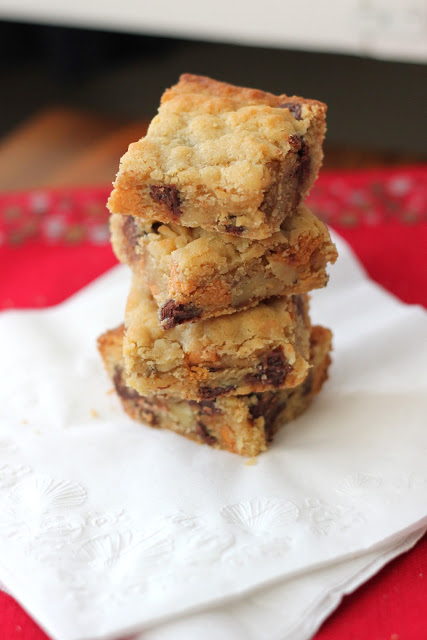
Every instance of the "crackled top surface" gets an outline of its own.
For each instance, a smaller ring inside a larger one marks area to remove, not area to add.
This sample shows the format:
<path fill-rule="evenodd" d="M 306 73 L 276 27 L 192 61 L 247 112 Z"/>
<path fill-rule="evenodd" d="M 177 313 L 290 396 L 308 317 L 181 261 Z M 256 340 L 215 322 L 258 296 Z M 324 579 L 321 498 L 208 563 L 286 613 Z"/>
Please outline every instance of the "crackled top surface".
<path fill-rule="evenodd" d="M 296 154 L 301 147 L 302 141 L 311 136 L 319 148 L 323 139 L 326 106 L 320 102 L 284 95 L 279 96 L 256 90 L 236 87 L 199 76 L 184 74 L 178 83 L 163 94 L 158 114 L 151 122 L 146 137 L 130 145 L 127 153 L 123 157 L 109 206 L 112 213 L 128 213 L 150 217 L 148 206 L 163 205 L 185 226 L 199 226 L 201 221 L 191 209 L 205 210 L 226 208 L 230 216 L 253 213 L 265 206 L 274 207 L 274 202 L 264 202 L 268 190 L 278 179 L 278 168 L 290 152 Z M 128 194 L 131 189 L 139 189 L 139 196 L 148 200 L 142 203 Z M 222 216 L 219 210 L 217 221 L 206 220 L 206 227 L 215 228 Z M 313 171 L 317 166 L 321 151 L 316 150 Z M 267 230 L 261 229 L 258 237 L 267 237 Z M 254 226 L 262 225 L 260 220 Z M 229 221 L 231 230 L 234 223 Z"/>
<path fill-rule="evenodd" d="M 225 188 L 237 191 L 246 189 L 263 191 L 268 185 L 268 173 L 265 169 L 266 164 L 274 160 L 280 160 L 290 149 L 289 135 L 304 135 L 314 114 L 325 111 L 325 106 L 319 102 L 283 95 L 279 96 L 256 90 L 236 87 L 207 78 L 186 74 L 180 77 L 179 83 L 164 93 L 158 115 L 152 120 L 145 138 L 131 145 L 128 152 L 122 161 L 121 169 L 144 173 L 153 180 L 162 181 L 166 174 L 171 177 L 181 174 L 181 181 L 194 181 L 196 176 L 210 187 L 217 189 Z"/>

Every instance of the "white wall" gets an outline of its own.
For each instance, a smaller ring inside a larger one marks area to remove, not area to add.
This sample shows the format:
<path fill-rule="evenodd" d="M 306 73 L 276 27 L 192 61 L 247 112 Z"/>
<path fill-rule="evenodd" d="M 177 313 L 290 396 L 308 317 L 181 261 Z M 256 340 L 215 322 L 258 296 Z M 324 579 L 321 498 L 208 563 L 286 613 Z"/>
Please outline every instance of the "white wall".
<path fill-rule="evenodd" d="M 87 27 L 189 38 L 241 44 L 347 53 L 402 61 L 427 62 L 427 0 L 214 0 L 216 2 L 201 0 L 0 0 L 0 18 L 61 25 Z"/>

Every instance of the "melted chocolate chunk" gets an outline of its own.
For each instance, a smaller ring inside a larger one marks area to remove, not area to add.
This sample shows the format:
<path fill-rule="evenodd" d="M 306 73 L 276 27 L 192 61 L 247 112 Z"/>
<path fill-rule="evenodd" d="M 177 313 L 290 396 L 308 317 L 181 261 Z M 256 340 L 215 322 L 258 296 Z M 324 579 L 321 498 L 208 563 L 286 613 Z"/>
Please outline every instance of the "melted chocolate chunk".
<path fill-rule="evenodd" d="M 162 226 L 163 223 L 155 221 L 151 226 L 151 230 L 152 232 L 157 234 L 159 227 Z"/>
<path fill-rule="evenodd" d="M 203 441 L 204 442 L 210 445 L 214 445 L 217 441 L 216 437 L 210 434 L 206 426 L 203 422 L 199 421 L 197 423 L 197 427 L 196 431 Z"/>
<path fill-rule="evenodd" d="M 114 371 L 113 380 L 114 385 L 117 393 L 122 399 L 138 400 L 140 396 L 137 391 L 126 386 L 123 380 L 123 372 L 120 367 L 116 367 Z"/>
<path fill-rule="evenodd" d="M 300 103 L 284 102 L 286 103 L 282 103 L 277 107 L 283 109 L 288 108 L 291 113 L 292 113 L 296 120 L 301 120 L 302 118 L 302 107 Z"/>
<path fill-rule="evenodd" d="M 284 356 L 283 350 L 279 347 L 270 352 L 270 354 L 266 355 L 262 365 L 263 369 L 263 375 L 266 374 L 267 382 L 277 386 L 283 384 L 287 374 L 292 372 L 293 368 L 286 360 Z"/>
<path fill-rule="evenodd" d="M 257 365 L 258 372 L 254 374 L 248 374 L 245 380 L 249 383 L 259 383 L 268 384 L 277 387 L 281 386 L 284 382 L 287 375 L 293 371 L 293 367 L 286 361 L 281 347 L 277 347 L 262 357 L 260 364 Z"/>
<path fill-rule="evenodd" d="M 311 161 L 310 156 L 309 147 L 305 141 L 301 136 L 291 135 L 288 139 L 294 152 L 297 152 L 298 158 L 296 170 L 296 175 L 299 186 L 303 185 L 309 176 L 310 172 L 310 167 Z"/>
<path fill-rule="evenodd" d="M 271 441 L 276 430 L 275 427 L 275 423 L 276 419 L 286 406 L 286 402 L 278 396 L 277 392 L 265 392 L 261 393 L 253 394 L 253 397 L 257 398 L 257 402 L 249 407 L 249 410 L 252 420 L 254 420 L 260 417 L 264 417 L 264 429 L 267 442 L 271 442 Z"/>
<path fill-rule="evenodd" d="M 132 401 L 133 405 L 138 409 L 142 419 L 146 421 L 150 425 L 155 427 L 158 423 L 158 417 L 153 409 L 156 403 L 141 395 L 135 390 L 128 387 L 123 380 L 123 371 L 121 367 L 116 367 L 114 371 L 113 382 L 118 396 L 123 400 L 127 400 Z"/>
<path fill-rule="evenodd" d="M 246 227 L 242 226 L 238 226 L 230 224 L 225 226 L 225 231 L 228 233 L 235 235 L 240 235 L 245 231 Z"/>
<path fill-rule="evenodd" d="M 288 141 L 291 147 L 290 153 L 296 156 L 295 161 L 287 165 L 278 161 L 272 161 L 269 166 L 269 172 L 272 177 L 272 181 L 269 187 L 264 193 L 264 197 L 260 208 L 268 217 L 276 209 L 280 209 L 287 200 L 291 201 L 293 207 L 297 206 L 300 200 L 300 195 L 299 191 L 309 175 L 310 165 L 310 160 L 309 149 L 302 137 L 294 134 L 289 136 Z"/>
<path fill-rule="evenodd" d="M 178 191 L 176 187 L 172 186 L 164 186 L 152 185 L 150 188 L 150 195 L 152 199 L 160 204 L 165 205 L 174 216 L 179 217 L 182 213 L 180 207 L 181 203 Z"/>
<path fill-rule="evenodd" d="M 209 400 L 226 394 L 234 390 L 235 388 L 234 386 L 216 387 L 202 386 L 204 387 L 199 387 L 198 393 L 200 398 L 204 400 Z"/>
<path fill-rule="evenodd" d="M 301 146 L 298 152 L 299 162 L 297 172 L 298 181 L 299 185 L 303 185 L 307 180 L 310 174 L 310 167 L 311 161 L 310 157 L 309 148 L 306 142 L 303 139 L 301 142 Z"/>
<path fill-rule="evenodd" d="M 296 295 L 294 298 L 295 303 L 296 311 L 299 316 L 304 317 L 305 311 L 304 298 L 300 295 Z"/>
<path fill-rule="evenodd" d="M 199 317 L 202 313 L 202 309 L 198 308 L 193 304 L 178 304 L 172 299 L 167 301 L 160 310 L 160 319 L 163 325 L 166 329 L 170 329 L 186 321 Z"/>
<path fill-rule="evenodd" d="M 123 233 L 126 238 L 128 243 L 132 248 L 136 246 L 138 241 L 138 236 L 137 227 L 133 216 L 127 215 L 129 216 L 125 216 L 125 220 L 124 220 L 122 229 Z"/>
<path fill-rule="evenodd" d="M 288 139 L 288 141 L 291 146 L 293 151 L 299 151 L 301 147 L 302 141 L 302 137 L 298 135 L 294 134 L 291 134 Z"/>
<path fill-rule="evenodd" d="M 190 400 L 189 402 L 190 406 L 196 410 L 199 414 L 204 415 L 209 415 L 220 414 L 223 412 L 218 408 L 215 403 L 215 399 L 213 400 L 202 400 L 198 401 Z"/>

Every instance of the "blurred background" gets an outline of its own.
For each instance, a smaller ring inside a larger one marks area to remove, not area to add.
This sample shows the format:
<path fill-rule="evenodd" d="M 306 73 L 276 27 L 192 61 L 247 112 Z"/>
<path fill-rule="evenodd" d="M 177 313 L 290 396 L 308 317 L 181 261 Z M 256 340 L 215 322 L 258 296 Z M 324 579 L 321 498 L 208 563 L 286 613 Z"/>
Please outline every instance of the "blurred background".
<path fill-rule="evenodd" d="M 304 2 L 268 0 L 254 2 L 238 0 L 207 2 L 165 0 L 140 2 L 133 0 L 110 1 L 0 0 L 0 55 L 2 96 L 0 103 L 0 190 L 15 190 L 44 186 L 104 184 L 112 181 L 119 159 L 129 142 L 142 136 L 148 120 L 154 115 L 163 89 L 174 83 L 181 72 L 200 73 L 233 83 L 324 100 L 329 105 L 326 167 L 363 167 L 418 162 L 426 159 L 425 108 L 427 101 L 427 3 L 423 0 L 308 0 Z"/>

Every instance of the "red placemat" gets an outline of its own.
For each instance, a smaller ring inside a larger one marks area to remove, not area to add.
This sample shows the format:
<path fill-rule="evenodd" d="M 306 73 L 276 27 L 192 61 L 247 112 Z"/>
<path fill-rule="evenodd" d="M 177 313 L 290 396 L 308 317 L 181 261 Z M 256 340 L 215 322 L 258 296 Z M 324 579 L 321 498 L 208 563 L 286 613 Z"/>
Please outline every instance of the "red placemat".
<path fill-rule="evenodd" d="M 108 222 L 105 202 L 110 188 L 92 188 L 34 191 L 29 193 L 0 194 L 0 309 L 41 307 L 58 304 L 116 263 L 108 241 Z M 427 166 L 387 170 L 323 172 L 309 198 L 311 209 L 329 223 L 349 242 L 372 278 L 406 302 L 427 305 Z M 353 595 L 349 596 L 315 636 L 316 640 L 421 640 L 427 637 L 427 536 L 412 551 L 394 561 Z M 0 592 L 0 640 L 48 640 L 46 636 L 10 596 Z"/>

